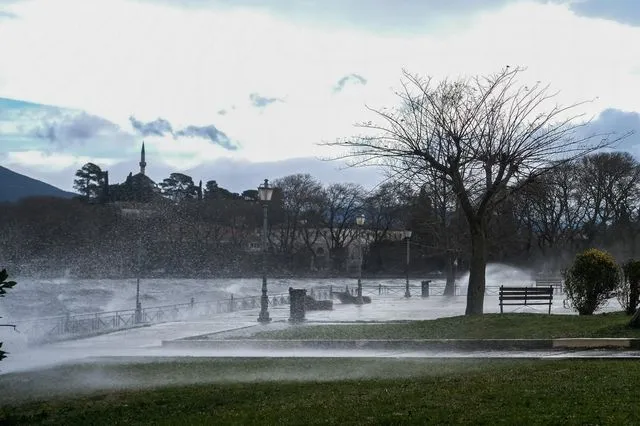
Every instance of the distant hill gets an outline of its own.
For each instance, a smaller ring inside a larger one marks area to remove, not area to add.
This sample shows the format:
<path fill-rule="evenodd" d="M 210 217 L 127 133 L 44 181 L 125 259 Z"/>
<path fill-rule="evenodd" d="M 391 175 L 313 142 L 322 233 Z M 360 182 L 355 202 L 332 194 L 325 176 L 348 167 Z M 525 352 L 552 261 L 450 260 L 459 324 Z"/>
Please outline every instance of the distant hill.
<path fill-rule="evenodd" d="M 23 198 L 38 196 L 50 196 L 64 198 L 73 198 L 76 194 L 62 190 L 46 183 L 12 171 L 4 167 L 0 166 L 0 202 L 10 202 L 17 201 Z"/>

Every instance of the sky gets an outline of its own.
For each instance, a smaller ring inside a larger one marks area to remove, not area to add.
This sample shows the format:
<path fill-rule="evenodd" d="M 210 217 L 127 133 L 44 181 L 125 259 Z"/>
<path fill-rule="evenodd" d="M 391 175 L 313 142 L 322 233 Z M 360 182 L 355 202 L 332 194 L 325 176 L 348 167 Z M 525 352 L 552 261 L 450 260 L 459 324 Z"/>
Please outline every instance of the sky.
<path fill-rule="evenodd" d="M 639 132 L 625 141 L 624 149 L 640 156 L 640 4 L 637 0 L 321 0 L 0 0 L 0 165 L 70 191 L 75 171 L 89 160 L 110 171 L 111 183 L 123 181 L 129 172 L 137 172 L 141 142 L 146 142 L 147 174 L 158 183 L 172 172 L 188 173 L 197 181 L 215 180 L 223 187 L 237 192 L 258 186 L 264 178 L 273 179 L 294 173 L 309 173 L 325 183 L 354 182 L 372 188 L 383 178 L 376 169 L 351 169 L 339 162 L 325 160 L 340 153 L 321 144 L 358 133 L 353 124 L 371 118 L 366 107 L 395 107 L 403 69 L 438 79 L 494 73 L 506 66 L 525 66 L 524 81 L 549 83 L 563 105 L 591 99 L 580 109 L 598 131 Z"/>

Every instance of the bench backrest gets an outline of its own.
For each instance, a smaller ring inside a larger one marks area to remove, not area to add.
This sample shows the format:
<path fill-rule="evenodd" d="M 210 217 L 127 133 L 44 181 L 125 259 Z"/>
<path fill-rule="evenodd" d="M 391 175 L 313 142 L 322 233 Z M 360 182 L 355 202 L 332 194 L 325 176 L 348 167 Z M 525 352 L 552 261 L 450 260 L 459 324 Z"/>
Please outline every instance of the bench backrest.
<path fill-rule="evenodd" d="M 501 286 L 499 292 L 499 298 L 500 312 L 503 313 L 503 305 L 548 305 L 548 312 L 551 313 L 551 307 L 553 298 L 554 288 L 552 287 L 509 287 Z"/>
<path fill-rule="evenodd" d="M 533 287 L 516 287 L 500 286 L 500 292 L 503 293 L 520 293 L 520 292 L 524 294 L 525 292 L 529 294 L 542 293 L 540 294 L 551 293 L 552 295 L 553 290 L 552 286 L 548 286 L 544 287 L 545 286 Z"/>
<path fill-rule="evenodd" d="M 501 286 L 499 292 L 500 300 L 552 300 L 554 291 L 553 287 L 509 287 Z"/>

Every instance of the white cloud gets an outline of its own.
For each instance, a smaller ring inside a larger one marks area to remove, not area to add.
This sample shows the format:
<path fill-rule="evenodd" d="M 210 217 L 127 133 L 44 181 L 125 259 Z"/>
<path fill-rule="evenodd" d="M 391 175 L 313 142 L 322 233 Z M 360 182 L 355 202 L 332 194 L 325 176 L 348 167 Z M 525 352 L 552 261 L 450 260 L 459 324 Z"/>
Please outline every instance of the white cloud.
<path fill-rule="evenodd" d="M 80 167 L 88 162 L 92 162 L 102 167 L 108 167 L 116 163 L 116 160 L 107 158 L 94 158 L 86 156 L 76 156 L 68 154 L 54 153 L 48 153 L 43 151 L 33 150 L 28 150 L 24 151 L 6 152 L 6 163 L 9 167 L 18 166 L 22 169 L 26 167 L 31 168 L 44 168 L 54 171 L 59 171 L 73 167 Z"/>
<path fill-rule="evenodd" d="M 522 2 L 475 16 L 464 29 L 400 36 L 382 35 L 341 28 L 331 31 L 313 26 L 302 26 L 255 10 L 180 9 L 157 4 L 119 0 L 34 0 L 13 5 L 11 11 L 21 18 L 0 23 L 0 44 L 3 66 L 0 70 L 0 95 L 9 97 L 83 109 L 129 129 L 129 115 L 144 121 L 165 118 L 178 128 L 190 125 L 204 126 L 213 124 L 243 147 L 236 152 L 230 152 L 201 139 L 146 138 L 164 161 L 178 168 L 188 168 L 213 159 L 227 157 L 252 161 L 272 161 L 314 155 L 326 156 L 331 152 L 316 143 L 355 133 L 352 124 L 368 116 L 363 104 L 374 106 L 393 105 L 395 99 L 390 88 L 398 86 L 401 68 L 438 77 L 499 71 L 505 64 L 528 66 L 528 81 L 542 80 L 563 91 L 558 99 L 564 103 L 600 97 L 583 110 L 593 115 L 608 107 L 640 112 L 640 100 L 632 89 L 640 86 L 640 58 L 633 49 L 640 44 L 640 28 L 574 15 L 567 6 Z M 368 82 L 337 94 L 332 91 L 339 78 L 356 73 Z M 252 107 L 249 96 L 252 92 L 284 100 L 260 109 Z M 224 116 L 216 113 L 221 109 L 229 111 Z"/>
<path fill-rule="evenodd" d="M 153 153 L 163 163 L 174 167 L 178 170 L 186 170 L 207 162 L 223 157 L 228 156 L 229 151 L 218 145 L 212 144 L 209 140 L 201 138 L 188 138 L 184 137 L 177 140 L 170 136 L 160 137 L 145 138 L 145 143 L 148 152 Z"/>

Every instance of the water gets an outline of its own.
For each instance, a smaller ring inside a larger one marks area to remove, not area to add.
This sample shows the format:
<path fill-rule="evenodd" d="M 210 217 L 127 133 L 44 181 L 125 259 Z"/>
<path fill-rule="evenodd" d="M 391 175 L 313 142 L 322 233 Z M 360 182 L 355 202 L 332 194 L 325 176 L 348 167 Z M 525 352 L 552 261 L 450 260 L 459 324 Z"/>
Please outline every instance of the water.
<path fill-rule="evenodd" d="M 521 286 L 530 286 L 534 285 L 535 281 L 530 271 L 503 264 L 492 263 L 487 265 L 485 273 L 485 282 L 487 287 L 498 287 L 502 285 Z M 466 289 L 468 285 L 469 277 L 469 273 L 467 272 L 458 279 L 460 287 Z"/>
<path fill-rule="evenodd" d="M 77 313 L 100 312 L 135 308 L 136 290 L 136 279 L 77 279 L 65 277 L 52 279 L 16 277 L 18 284 L 0 303 L 0 315 L 17 320 Z M 244 279 L 140 279 L 140 300 L 144 306 L 155 306 L 189 302 L 193 297 L 197 302 L 227 299 L 233 296 L 238 297 L 259 295 L 261 290 L 261 278 L 248 278 Z M 287 293 L 289 287 L 310 289 L 314 287 L 331 285 L 337 290 L 343 290 L 347 285 L 351 288 L 356 286 L 355 278 L 301 279 L 268 279 L 269 294 Z M 488 287 L 496 287 L 502 285 L 531 285 L 533 281 L 529 272 L 506 265 L 496 264 L 488 264 L 486 272 L 486 283 Z M 406 281 L 402 278 L 396 279 L 363 279 L 363 286 L 403 286 Z M 468 282 L 468 273 L 458 279 L 457 287 L 465 292 Z M 420 277 L 415 277 L 411 282 L 413 294 L 419 293 Z M 432 287 L 438 288 L 444 285 L 444 280 L 432 280 Z"/>
<path fill-rule="evenodd" d="M 61 363 L 78 362 L 89 357 L 120 356 L 151 357 L 174 356 L 240 356 L 246 352 L 181 350 L 177 351 L 162 347 L 162 341 L 249 327 L 249 331 L 265 327 L 257 323 L 257 309 L 216 315 L 205 319 L 160 324 L 73 341 L 62 342 L 36 347 L 30 347 L 25 336 L 7 329 L 0 329 L 0 339 L 5 341 L 11 356 L 0 364 L 0 373 L 28 370 Z M 117 309 L 132 309 L 135 305 L 136 280 L 130 280 L 27 279 L 17 278 L 18 284 L 0 303 L 5 321 L 70 313 L 107 311 Z M 343 305 L 334 300 L 334 311 L 307 312 L 308 323 L 338 323 L 358 321 L 421 320 L 465 314 L 466 296 L 445 297 L 435 296 L 420 298 L 420 278 L 411 281 L 413 298 L 405 299 L 403 291 L 385 296 L 372 295 L 373 303 L 364 306 Z M 214 300 L 260 294 L 261 279 L 142 279 L 141 284 L 141 299 L 144 307 L 188 302 L 192 296 L 197 301 Z M 284 293 L 289 287 L 304 288 L 333 285 L 335 290 L 343 290 L 345 286 L 354 287 L 357 280 L 350 278 L 334 279 L 269 279 L 269 294 Z M 533 282 L 527 272 L 503 265 L 489 265 L 487 269 L 487 286 L 512 285 L 529 285 Z M 270 308 L 270 314 L 274 322 L 266 327 L 288 326 L 289 306 Z M 372 290 L 379 285 L 402 287 L 405 279 L 365 279 L 363 285 Z M 486 294 L 485 299 L 485 312 L 499 312 L 497 294 Z M 551 312 L 562 314 L 574 314 L 562 306 L 563 295 L 555 295 Z M 546 307 L 510 307 L 507 312 L 546 312 Z M 405 352 L 391 351 L 366 356 L 405 356 Z M 611 300 L 605 311 L 621 310 L 616 300 Z M 275 356 L 275 352 L 263 351 L 252 352 L 251 356 Z M 468 276 L 462 276 L 457 287 L 464 289 L 468 283 Z M 444 285 L 443 280 L 434 280 L 431 285 L 440 291 Z M 312 356 L 337 356 L 334 351 L 315 353 Z M 296 350 L 286 356 L 301 356 L 300 352 Z M 428 356 L 422 352 L 414 356 Z M 439 352 L 437 356 L 449 356 Z"/>
<path fill-rule="evenodd" d="M 136 279 L 73 279 L 69 278 L 51 279 L 18 278 L 18 284 L 0 303 L 0 315 L 15 320 L 80 313 L 109 311 L 135 308 L 136 292 Z M 255 279 L 141 279 L 140 284 L 140 299 L 143 306 L 148 307 L 189 302 L 193 298 L 198 302 L 228 299 L 232 297 L 255 296 L 261 293 L 262 280 Z M 351 278 L 330 279 L 269 279 L 268 290 L 270 295 L 288 292 L 289 287 L 310 289 L 314 287 L 332 285 L 335 290 L 342 291 L 347 285 L 351 288 L 356 287 L 356 280 Z M 381 285 L 402 286 L 406 283 L 404 279 L 367 279 L 362 284 L 368 287 Z M 418 292 L 419 281 L 412 281 L 413 293 Z M 443 282 L 435 281 L 434 285 L 443 285 Z"/>

